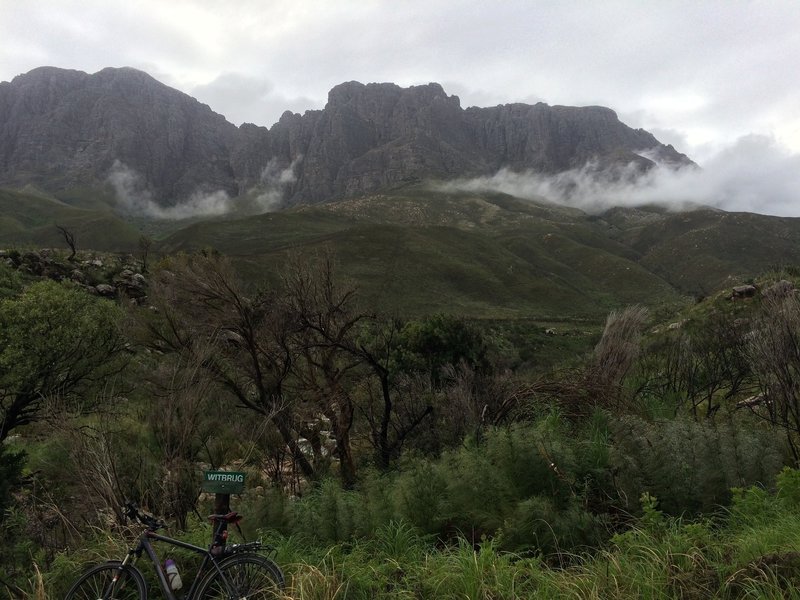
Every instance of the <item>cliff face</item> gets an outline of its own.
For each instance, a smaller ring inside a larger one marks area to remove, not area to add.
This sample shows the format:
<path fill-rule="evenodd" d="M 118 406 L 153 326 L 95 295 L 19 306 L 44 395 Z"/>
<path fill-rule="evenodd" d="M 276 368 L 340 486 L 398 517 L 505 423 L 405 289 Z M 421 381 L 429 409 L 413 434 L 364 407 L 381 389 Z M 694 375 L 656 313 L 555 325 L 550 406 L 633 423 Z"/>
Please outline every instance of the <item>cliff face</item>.
<path fill-rule="evenodd" d="M 0 84 L 0 185 L 15 186 L 32 182 L 49 191 L 103 184 L 116 160 L 141 175 L 156 202 L 172 205 L 196 192 L 222 190 L 232 196 L 265 185 L 265 167 L 275 171 L 294 165 L 295 180 L 284 189 L 287 204 L 317 203 L 369 192 L 391 185 L 428 178 L 443 179 L 491 174 L 503 167 L 551 173 L 582 166 L 591 159 L 602 165 L 637 163 L 646 169 L 651 163 L 636 152 L 656 151 L 661 159 L 679 166 L 692 161 L 643 130 L 634 130 L 621 123 L 613 111 L 600 107 L 582 108 L 517 104 L 463 110 L 457 97 L 447 95 L 438 83 L 404 88 L 391 84 L 344 83 L 331 89 L 325 109 L 301 115 L 287 112 L 269 129 L 246 124 L 238 129 L 206 106 L 134 69 L 105 69 L 95 74 L 44 67 Z"/>
<path fill-rule="evenodd" d="M 238 135 L 237 128 L 192 98 L 160 83 L 145 73 L 131 69 L 105 69 L 93 75 L 44 67 L 17 77 L 11 82 L 0 84 L 0 181 L 8 186 L 34 182 L 45 189 L 56 190 L 85 185 L 92 186 L 106 179 L 113 164 L 118 160 L 136 170 L 161 200 L 177 199 L 193 193 L 199 185 L 236 194 L 237 188 L 230 165 L 228 148 Z"/>

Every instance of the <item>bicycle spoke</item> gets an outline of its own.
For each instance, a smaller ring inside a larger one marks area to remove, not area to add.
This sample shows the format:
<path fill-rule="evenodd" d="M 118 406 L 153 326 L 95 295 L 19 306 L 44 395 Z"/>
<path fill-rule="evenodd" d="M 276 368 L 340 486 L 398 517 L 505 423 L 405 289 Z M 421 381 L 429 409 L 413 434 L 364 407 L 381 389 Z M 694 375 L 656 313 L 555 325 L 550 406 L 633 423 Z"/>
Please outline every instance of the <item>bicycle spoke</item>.
<path fill-rule="evenodd" d="M 67 595 L 68 600 L 138 600 L 145 597 L 144 582 L 127 567 L 121 571 L 117 565 L 101 565 L 90 570 L 79 579 Z"/>
<path fill-rule="evenodd" d="M 235 598 L 239 600 L 273 600 L 281 597 L 282 576 L 273 572 L 270 561 L 259 557 L 241 556 L 223 566 L 222 570 L 224 577 L 218 575 L 209 581 L 200 596 L 201 600 L 210 600 Z"/>

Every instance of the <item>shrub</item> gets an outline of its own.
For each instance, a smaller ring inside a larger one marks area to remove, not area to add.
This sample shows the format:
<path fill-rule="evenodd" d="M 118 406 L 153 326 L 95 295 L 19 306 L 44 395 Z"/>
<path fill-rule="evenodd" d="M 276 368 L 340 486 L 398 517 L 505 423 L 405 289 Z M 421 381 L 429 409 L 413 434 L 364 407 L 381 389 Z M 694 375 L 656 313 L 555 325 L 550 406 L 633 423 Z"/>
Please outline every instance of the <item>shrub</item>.
<path fill-rule="evenodd" d="M 613 440 L 610 462 L 616 484 L 616 491 L 621 508 L 634 512 L 638 509 L 629 502 L 646 491 L 660 499 L 662 511 L 674 515 L 688 514 L 693 515 L 716 510 L 719 506 L 728 504 L 731 499 L 730 489 L 773 480 L 787 460 L 782 441 L 766 428 L 759 428 L 733 418 L 713 422 L 682 419 L 649 422 L 633 415 L 612 420 L 610 426 Z"/>
<path fill-rule="evenodd" d="M 10 506 L 12 491 L 20 481 L 25 455 L 21 452 L 10 452 L 4 445 L 0 444 L 0 524 L 2 524 L 4 519 L 6 509 Z"/>

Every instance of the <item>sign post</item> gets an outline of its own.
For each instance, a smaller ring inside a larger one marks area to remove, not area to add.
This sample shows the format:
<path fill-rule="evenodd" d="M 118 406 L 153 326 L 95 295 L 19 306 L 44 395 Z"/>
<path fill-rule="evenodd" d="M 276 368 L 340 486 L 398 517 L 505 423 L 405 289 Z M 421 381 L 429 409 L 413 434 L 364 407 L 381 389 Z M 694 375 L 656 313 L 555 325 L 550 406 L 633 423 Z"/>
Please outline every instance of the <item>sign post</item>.
<path fill-rule="evenodd" d="M 202 489 L 207 492 L 211 492 L 217 494 L 240 494 L 244 489 L 245 473 L 241 472 L 217 471 L 205 471 Z"/>
<path fill-rule="evenodd" d="M 245 473 L 241 472 L 217 471 L 204 471 L 202 490 L 215 494 L 214 510 L 214 514 L 224 515 L 230 513 L 230 494 L 240 494 L 244 489 Z M 217 544 L 224 546 L 226 535 L 227 524 L 224 525 L 221 539 L 216 539 L 211 542 Z"/>

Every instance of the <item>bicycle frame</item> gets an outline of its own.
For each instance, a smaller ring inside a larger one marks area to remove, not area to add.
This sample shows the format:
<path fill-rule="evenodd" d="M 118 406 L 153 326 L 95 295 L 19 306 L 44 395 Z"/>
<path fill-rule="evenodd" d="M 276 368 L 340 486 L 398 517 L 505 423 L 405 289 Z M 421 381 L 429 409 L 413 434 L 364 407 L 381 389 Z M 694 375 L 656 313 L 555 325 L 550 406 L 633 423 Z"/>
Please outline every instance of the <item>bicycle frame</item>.
<path fill-rule="evenodd" d="M 170 587 L 166 574 L 151 541 L 162 542 L 200 554 L 205 556 L 189 589 L 183 597 L 183 600 L 191 600 L 194 596 L 200 583 L 206 574 L 209 564 L 215 568 L 228 586 L 228 583 L 218 564 L 225 556 L 216 557 L 212 552 L 214 544 L 207 549 L 159 534 L 149 529 L 141 534 L 138 545 L 130 550 L 121 565 L 134 564 L 144 551 L 154 566 L 161 588 L 167 600 L 178 600 Z M 220 523 L 214 540 L 225 527 L 225 523 Z"/>

